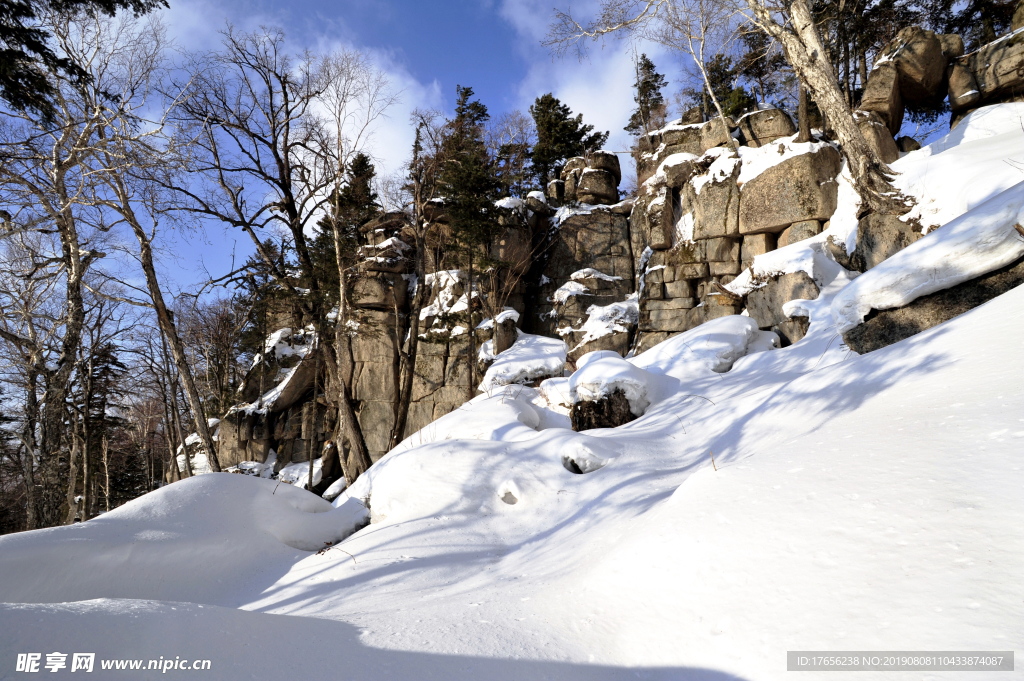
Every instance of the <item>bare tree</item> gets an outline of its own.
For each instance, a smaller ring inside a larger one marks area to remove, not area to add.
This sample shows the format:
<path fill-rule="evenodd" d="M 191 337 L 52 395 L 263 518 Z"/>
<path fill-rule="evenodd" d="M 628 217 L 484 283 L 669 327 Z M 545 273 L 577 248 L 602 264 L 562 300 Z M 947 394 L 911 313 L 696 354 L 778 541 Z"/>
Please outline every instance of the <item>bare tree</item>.
<path fill-rule="evenodd" d="M 854 119 L 845 95 L 839 84 L 817 26 L 806 0 L 742 0 L 742 5 L 726 5 L 729 9 L 779 42 L 787 59 L 828 120 L 843 147 L 856 188 L 868 205 L 878 211 L 902 211 L 906 200 L 891 185 L 892 170 L 880 160 L 864 138 Z M 569 11 L 557 11 L 545 44 L 562 51 L 571 47 L 582 50 L 586 41 L 619 32 L 648 30 L 657 22 L 668 21 L 687 4 L 706 0 L 602 0 L 598 15 L 585 25 L 576 21 Z"/>

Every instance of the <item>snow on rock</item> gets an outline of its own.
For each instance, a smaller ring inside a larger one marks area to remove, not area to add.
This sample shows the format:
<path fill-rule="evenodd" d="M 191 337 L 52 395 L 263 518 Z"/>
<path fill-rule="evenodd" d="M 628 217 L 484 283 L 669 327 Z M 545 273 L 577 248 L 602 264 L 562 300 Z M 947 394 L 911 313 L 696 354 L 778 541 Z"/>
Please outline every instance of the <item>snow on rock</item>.
<path fill-rule="evenodd" d="M 475 327 L 481 330 L 489 330 L 493 328 L 495 321 L 499 324 L 509 319 L 518 322 L 520 317 L 519 312 L 510 307 L 506 307 L 495 317 L 488 317 Z"/>
<path fill-rule="evenodd" d="M 608 335 L 619 332 L 628 332 L 639 323 L 639 307 L 638 296 L 635 292 L 624 301 L 615 302 L 605 306 L 592 305 L 586 310 L 587 318 L 580 328 L 573 328 L 569 327 L 557 330 L 561 336 L 573 332 L 583 332 L 584 336 L 577 345 L 576 348 Z"/>
<path fill-rule="evenodd" d="M 930 233 L 863 274 L 838 294 L 832 304 L 832 313 L 840 333 L 859 325 L 871 309 L 888 309 L 903 306 L 922 296 L 946 289 L 998 269 L 1024 256 L 1024 239 L 1014 226 L 1024 224 L 1024 182 L 1020 182 L 969 211 L 940 229 Z"/>
<path fill-rule="evenodd" d="M 583 284 L 577 281 L 570 280 L 558 288 L 550 297 L 550 301 L 559 304 L 563 304 L 571 297 L 576 295 L 587 294 L 590 290 Z"/>
<path fill-rule="evenodd" d="M 760 147 L 740 146 L 738 152 L 742 164 L 737 182 L 741 185 L 752 180 L 769 169 L 799 155 L 815 153 L 828 146 L 833 146 L 826 142 L 814 141 L 803 143 L 794 142 L 798 134 L 788 137 L 784 137 Z"/>
<path fill-rule="evenodd" d="M 703 187 L 710 182 L 720 182 L 732 176 L 736 165 L 740 160 L 729 147 L 715 147 L 706 151 L 703 158 L 714 158 L 706 172 L 691 179 L 690 181 L 696 193 L 700 194 Z"/>
<path fill-rule="evenodd" d="M 622 277 L 610 275 L 608 275 L 592 268 L 585 268 L 574 272 L 570 276 L 571 280 L 576 281 L 591 278 L 612 282 L 622 280 Z"/>
<path fill-rule="evenodd" d="M 494 361 L 488 369 L 479 387 L 480 391 L 485 393 L 505 385 L 525 383 L 543 377 L 555 376 L 562 373 L 568 348 L 562 340 L 520 332 L 515 343 L 503 352 L 494 357 Z"/>
<path fill-rule="evenodd" d="M 694 154 L 683 152 L 679 152 L 670 155 L 663 160 L 654 174 L 643 183 L 645 189 L 649 194 L 657 186 L 666 184 L 668 181 L 667 173 L 669 169 L 686 163 L 695 161 L 698 157 Z"/>
<path fill-rule="evenodd" d="M 613 353 L 606 351 L 597 351 L 600 356 L 593 358 L 588 357 L 589 353 L 580 358 L 577 371 L 569 377 L 570 397 L 573 403 L 588 401 L 598 401 L 605 398 L 617 390 L 622 390 L 629 404 L 630 410 L 635 416 L 642 416 L 651 402 L 648 396 L 648 386 L 652 379 L 648 373 Z"/>
<path fill-rule="evenodd" d="M 838 204 L 828 229 L 812 237 L 755 257 L 751 265 L 724 288 L 739 296 L 744 296 L 765 285 L 770 277 L 803 271 L 815 281 L 819 288 L 827 285 L 843 270 L 827 252 L 827 246 L 829 239 L 845 246 L 848 253 L 852 253 L 856 245 L 857 217 L 861 200 L 855 189 L 844 160 L 843 168 L 838 179 Z"/>
<path fill-rule="evenodd" d="M 286 483 L 303 489 L 307 489 L 309 473 L 309 461 L 301 461 L 286 465 L 279 472 L 277 478 L 280 482 Z M 322 480 L 322 460 L 318 457 L 313 460 L 313 486 L 315 487 Z"/>
<path fill-rule="evenodd" d="M 629 360 L 632 364 L 649 372 L 680 379 L 684 379 L 707 372 L 720 373 L 729 372 L 736 360 L 747 354 L 750 344 L 758 338 L 760 333 L 756 321 L 748 317 L 732 315 L 707 322 L 684 333 L 674 336 Z"/>

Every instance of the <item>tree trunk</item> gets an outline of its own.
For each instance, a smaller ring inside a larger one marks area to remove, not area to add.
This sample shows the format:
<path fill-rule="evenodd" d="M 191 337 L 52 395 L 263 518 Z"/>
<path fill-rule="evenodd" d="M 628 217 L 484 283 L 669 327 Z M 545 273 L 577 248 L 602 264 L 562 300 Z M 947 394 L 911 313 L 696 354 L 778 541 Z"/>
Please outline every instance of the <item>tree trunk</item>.
<path fill-rule="evenodd" d="M 74 218 L 66 213 L 56 219 L 65 270 L 66 316 L 64 320 L 64 334 L 55 370 L 46 372 L 44 402 L 40 424 L 41 441 L 39 466 L 41 489 L 39 526 L 44 527 L 56 526 L 62 523 L 61 510 L 65 502 L 66 476 L 66 458 L 62 444 L 66 410 L 66 401 L 72 372 L 77 360 L 85 316 L 82 288 L 84 268 L 81 256 L 81 247 Z M 70 205 L 62 179 L 54 183 L 62 205 Z"/>
<path fill-rule="evenodd" d="M 209 464 L 212 472 L 222 472 L 201 398 L 185 354 L 184 347 L 165 303 L 155 270 L 150 242 L 148 236 L 135 219 L 128 219 L 140 245 L 140 260 L 145 276 L 147 285 L 163 337 L 168 344 L 192 412 L 194 424 L 202 446 L 206 451 Z M 187 445 L 185 447 L 186 461 L 188 461 Z"/>
<path fill-rule="evenodd" d="M 801 81 L 798 94 L 798 120 L 799 132 L 795 142 L 800 143 L 811 142 L 811 136 L 809 119 L 808 100 L 807 90 Z"/>
<path fill-rule="evenodd" d="M 352 405 L 347 378 L 351 373 L 351 353 L 347 343 L 347 274 L 341 249 L 341 236 L 338 222 L 334 219 L 333 224 L 336 260 L 339 276 L 339 300 L 335 331 L 334 376 L 338 416 L 334 439 L 339 449 L 339 460 L 348 485 L 353 484 L 357 478 L 369 468 L 372 464 L 361 428 Z M 348 441 L 349 451 L 347 457 L 343 453 L 342 441 Z"/>
<path fill-rule="evenodd" d="M 26 488 L 26 530 L 36 529 L 38 525 L 38 511 L 34 471 L 36 442 L 35 430 L 38 417 L 38 407 L 36 389 L 37 374 L 33 371 L 29 370 L 26 393 L 25 423 L 22 433 L 23 454 L 21 458 L 23 477 Z"/>
<path fill-rule="evenodd" d="M 77 433 L 72 432 L 71 437 L 72 441 L 70 458 L 69 463 L 69 471 L 66 501 L 67 507 L 67 511 L 64 524 L 69 525 L 73 524 L 76 516 L 77 506 L 76 498 L 77 476 L 78 471 L 77 467 L 77 463 L 80 450 L 80 442 Z"/>
<path fill-rule="evenodd" d="M 468 320 L 467 324 L 468 328 L 469 338 L 468 355 L 467 360 L 469 364 L 469 381 L 467 387 L 467 401 L 472 400 L 475 395 L 476 389 L 475 372 L 477 359 L 476 354 L 476 339 L 475 328 L 473 320 L 473 292 L 474 288 L 473 259 L 473 249 L 471 245 L 469 250 L 468 263 L 467 310 Z"/>
<path fill-rule="evenodd" d="M 800 80 L 805 83 L 822 113 L 834 130 L 848 161 L 848 165 L 856 188 L 867 206 L 879 212 L 905 211 L 904 199 L 894 189 L 890 181 L 892 171 L 876 155 L 864 138 L 841 91 L 811 12 L 805 0 L 793 0 L 789 8 L 792 29 L 785 28 L 776 22 L 769 9 L 757 0 L 745 0 L 760 28 L 780 42 Z"/>
<path fill-rule="evenodd" d="M 110 483 L 109 460 L 109 445 L 105 436 L 101 441 L 102 453 L 102 459 L 104 467 L 105 481 L 104 493 L 105 503 L 105 509 L 108 514 L 111 509 L 110 504 Z"/>
<path fill-rule="evenodd" d="M 416 261 L 415 266 L 416 286 L 413 296 L 410 314 L 408 347 L 402 362 L 402 380 L 395 423 L 389 442 L 389 451 L 395 447 L 403 440 L 409 412 L 417 358 L 420 316 L 425 295 L 425 249 L 424 228 L 418 224 L 416 232 Z"/>

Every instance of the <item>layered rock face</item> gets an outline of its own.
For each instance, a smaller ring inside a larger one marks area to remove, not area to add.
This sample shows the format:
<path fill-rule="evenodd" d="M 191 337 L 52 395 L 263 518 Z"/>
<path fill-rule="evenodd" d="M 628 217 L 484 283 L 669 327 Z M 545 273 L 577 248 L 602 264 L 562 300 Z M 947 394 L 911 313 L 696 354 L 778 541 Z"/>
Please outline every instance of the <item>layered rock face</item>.
<path fill-rule="evenodd" d="M 585 353 L 606 349 L 625 357 L 711 320 L 745 312 L 763 330 L 775 331 L 783 345 L 798 342 L 808 331 L 808 319 L 784 314 L 785 303 L 819 296 L 815 275 L 803 271 L 750 275 L 754 283 L 742 297 L 726 288 L 759 257 L 818 235 L 827 228 L 839 204 L 840 149 L 824 138 L 797 145 L 795 123 L 784 111 L 764 109 L 734 120 L 701 122 L 693 113 L 641 139 L 637 156 L 638 196 L 620 201 L 621 170 L 618 156 L 604 151 L 569 160 L 547 190 L 501 203 L 514 211 L 489 255 L 513 265 L 503 283 L 480 278 L 474 291 L 444 246 L 450 232 L 442 201 L 430 206 L 425 281 L 417 283 L 411 271 L 414 256 L 408 216 L 387 214 L 365 227 L 360 263 L 348 280 L 347 348 L 351 359 L 348 378 L 359 421 L 374 461 L 386 452 L 398 407 L 400 349 L 409 333 L 411 300 L 417 285 L 426 294 L 406 437 L 460 406 L 477 390 L 470 382 L 470 365 L 476 366 L 478 384 L 491 362 L 528 333 L 563 339 L 568 373 Z M 965 57 L 960 38 L 909 27 L 879 54 L 854 118 L 883 163 L 921 146 L 909 137 L 896 138 L 907 108 L 933 104 L 949 96 L 955 120 L 978 106 L 1017 97 L 1024 89 L 1024 39 L 1015 32 Z M 226 466 L 274 457 L 274 473 L 292 463 L 320 457 L 321 488 L 341 473 L 330 441 L 338 418 L 322 394 L 325 368 L 317 361 L 310 322 L 283 310 L 278 320 L 281 327 L 239 391 L 240 406 L 225 416 L 220 428 L 221 463 Z M 1024 281 L 1018 264 L 896 310 L 875 313 L 843 338 L 858 353 L 873 350 L 939 323 Z M 868 271 L 921 237 L 921 226 L 893 215 L 867 214 L 859 220 L 855 251 L 834 247 L 831 256 L 846 268 Z M 624 420 L 621 395 L 598 406 L 609 413 L 578 411 L 571 418 L 579 429 Z M 470 358 L 470 332 L 485 349 Z"/>
<path fill-rule="evenodd" d="M 660 164 L 641 186 L 631 220 L 631 240 L 640 282 L 638 351 L 642 351 L 676 334 L 723 316 L 740 313 L 745 306 L 763 329 L 777 331 L 785 341 L 794 342 L 803 337 L 806 326 L 789 322 L 781 313 L 781 305 L 796 296 L 816 297 L 818 288 L 767 284 L 770 304 L 761 304 L 756 315 L 747 301 L 724 288 L 760 255 L 818 234 L 836 210 L 841 154 L 829 143 L 793 144 L 795 128 L 785 111 L 759 111 L 739 119 L 728 135 L 715 138 L 721 144 L 697 154 L 683 151 L 659 155 Z M 745 167 L 737 150 L 757 148 L 758 158 Z M 704 126 L 669 126 L 666 131 L 708 129 Z M 712 139 L 708 133 L 695 138 Z"/>

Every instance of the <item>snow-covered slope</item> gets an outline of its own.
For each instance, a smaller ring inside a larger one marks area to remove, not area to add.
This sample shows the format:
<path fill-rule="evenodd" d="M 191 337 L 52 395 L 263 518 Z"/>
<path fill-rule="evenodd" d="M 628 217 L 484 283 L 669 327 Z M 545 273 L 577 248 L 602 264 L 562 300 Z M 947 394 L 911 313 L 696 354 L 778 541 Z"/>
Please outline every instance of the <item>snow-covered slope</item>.
<path fill-rule="evenodd" d="M 214 678 L 507 679 L 783 679 L 787 650 L 1024 650 L 1024 431 L 1024 288 L 1018 288 L 963 316 L 884 349 L 859 357 L 843 347 L 833 311 L 884 284 L 881 277 L 925 270 L 937 244 L 964 243 L 960 226 L 949 224 L 882 266 L 855 280 L 826 255 L 819 239 L 790 250 L 789 265 L 811 268 L 823 291 L 816 301 L 794 301 L 786 308 L 812 320 L 807 338 L 781 351 L 748 317 L 728 317 L 700 326 L 627 361 L 597 353 L 579 359 L 577 376 L 549 379 L 536 388 L 497 385 L 401 444 L 330 505 L 301 489 L 251 476 L 208 475 L 176 483 L 83 525 L 0 537 L 0 631 L 0 679 L 11 675 L 17 652 L 84 651 L 109 659 L 210 658 Z M 566 415 L 570 400 L 597 396 L 627 383 L 638 419 L 618 428 L 573 433 Z M 943 209 L 966 225 L 1017 183 L 995 186 L 989 197 L 974 176 L 971 190 Z M 942 152 L 903 158 L 924 164 L 975 141 L 972 122 Z M 919 679 L 921 675 L 861 672 L 857 679 Z M 97 670 L 96 678 L 127 677 L 127 673 Z M 348 536 L 370 514 L 374 523 Z"/>
<path fill-rule="evenodd" d="M 19 651 L 89 644 L 123 657 L 207 653 L 226 678 L 281 678 L 282 669 L 310 670 L 349 659 L 362 678 L 450 678 L 631 678 L 645 668 L 656 678 L 691 678 L 690 670 L 708 670 L 706 678 L 770 679 L 784 677 L 786 649 L 1020 649 L 1024 642 L 1024 541 L 1019 530 L 1024 522 L 1024 371 L 1020 364 L 1024 291 L 1016 290 L 956 320 L 863 358 L 843 351 L 829 330 L 828 299 L 808 303 L 813 321 L 809 339 L 790 348 L 739 357 L 728 373 L 713 372 L 701 351 L 714 337 L 693 332 L 685 342 L 696 357 L 643 362 L 645 372 L 674 373 L 680 391 L 651 405 L 644 417 L 617 429 L 580 434 L 550 427 L 527 439 L 476 441 L 445 439 L 387 457 L 363 482 L 377 522 L 322 554 L 292 550 L 253 509 L 291 513 L 286 540 L 330 541 L 323 521 L 341 531 L 348 522 L 304 491 L 247 476 L 211 475 L 178 483 L 86 525 L 0 538 L 0 601 L 72 601 L 102 597 L 182 600 L 304 617 L 292 619 L 162 603 L 116 600 L 54 606 L 6 606 L 0 615 L 0 661 Z M 592 461 L 592 473 L 576 476 L 563 465 L 568 456 Z M 266 662 L 256 631 L 287 661 Z M 136 632 L 122 641 L 115 632 L 126 627 Z M 115 634 L 97 634 L 110 621 Z"/>

